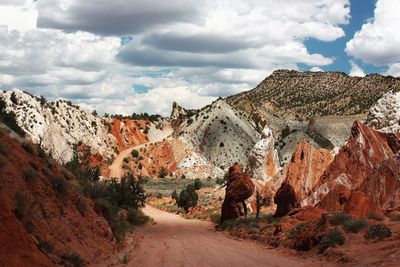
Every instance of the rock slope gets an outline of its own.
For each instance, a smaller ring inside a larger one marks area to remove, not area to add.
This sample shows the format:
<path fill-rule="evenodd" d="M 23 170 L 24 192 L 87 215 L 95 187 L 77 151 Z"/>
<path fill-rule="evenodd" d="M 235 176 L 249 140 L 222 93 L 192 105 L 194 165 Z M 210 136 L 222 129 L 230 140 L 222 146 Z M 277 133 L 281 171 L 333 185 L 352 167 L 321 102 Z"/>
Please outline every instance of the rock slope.
<path fill-rule="evenodd" d="M 390 92 L 385 94 L 382 98 L 378 100 L 376 104 L 370 109 L 368 116 L 366 120 L 366 124 L 378 130 L 385 132 L 389 132 L 396 133 L 400 131 L 400 92 L 394 93 L 395 92 Z"/>

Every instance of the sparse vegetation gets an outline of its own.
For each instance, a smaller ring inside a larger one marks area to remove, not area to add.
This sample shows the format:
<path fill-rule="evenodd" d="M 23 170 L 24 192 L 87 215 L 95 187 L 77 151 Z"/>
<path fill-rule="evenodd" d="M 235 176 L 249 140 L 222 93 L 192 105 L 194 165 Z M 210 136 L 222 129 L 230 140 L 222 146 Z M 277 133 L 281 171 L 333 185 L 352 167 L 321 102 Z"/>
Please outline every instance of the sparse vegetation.
<path fill-rule="evenodd" d="M 134 148 L 131 152 L 132 157 L 136 158 L 137 157 L 139 156 L 139 151 L 135 149 Z"/>
<path fill-rule="evenodd" d="M 330 222 L 335 226 L 343 225 L 348 222 L 352 220 L 352 219 L 351 215 L 346 214 L 339 212 L 332 214 L 332 216 Z"/>
<path fill-rule="evenodd" d="M 53 253 L 54 251 L 54 247 L 49 241 L 45 240 L 41 240 L 38 244 L 38 249 L 42 251 L 42 252 L 49 253 Z"/>
<path fill-rule="evenodd" d="M 159 172 L 159 178 L 165 178 L 168 174 L 167 169 L 164 167 L 162 167 Z"/>
<path fill-rule="evenodd" d="M 374 224 L 376 225 L 371 225 L 367 230 L 367 231 L 364 236 L 366 239 L 381 240 L 390 237 L 392 234 L 391 230 L 386 225 L 382 224 Z"/>
<path fill-rule="evenodd" d="M 368 219 L 373 220 L 379 221 L 383 221 L 384 219 L 384 217 L 373 212 L 372 212 L 368 214 Z"/>
<path fill-rule="evenodd" d="M 178 206 L 182 208 L 187 212 L 189 209 L 190 208 L 195 207 L 197 204 L 198 199 L 198 195 L 195 190 L 194 184 L 189 184 L 186 188 L 180 192 L 179 200 L 177 204 L 178 204 Z"/>
<path fill-rule="evenodd" d="M 297 239 L 299 237 L 300 231 L 305 228 L 306 228 L 306 224 L 304 223 L 300 223 L 298 224 L 292 229 L 291 230 L 288 234 L 287 237 L 289 239 Z"/>
<path fill-rule="evenodd" d="M 79 211 L 82 216 L 85 216 L 85 214 L 87 210 L 87 205 L 86 201 L 82 198 L 80 198 L 76 203 L 76 207 L 78 211 Z"/>
<path fill-rule="evenodd" d="M 69 185 L 68 183 L 63 176 L 58 175 L 54 175 L 56 176 L 51 177 L 51 181 L 54 189 L 58 197 L 66 197 L 68 194 Z"/>
<path fill-rule="evenodd" d="M 80 255 L 74 252 L 68 252 L 70 253 L 63 254 L 61 257 L 61 258 L 64 262 L 64 264 L 68 263 L 74 267 L 82 267 L 86 265 L 85 261 L 82 259 Z"/>
<path fill-rule="evenodd" d="M 27 232 L 31 233 L 33 230 L 33 226 L 30 220 L 30 212 L 34 205 L 34 203 L 32 203 L 28 200 L 27 196 L 22 193 L 19 191 L 15 193 L 14 198 L 15 204 L 15 208 L 13 211 L 15 215 L 22 223 L 27 231 Z"/>
<path fill-rule="evenodd" d="M 258 189 L 257 191 L 256 189 L 256 218 L 259 219 L 260 211 L 263 206 L 269 206 L 271 204 L 271 200 L 272 200 L 271 196 L 262 196 Z"/>
<path fill-rule="evenodd" d="M 25 136 L 25 132 L 18 124 L 16 120 L 16 116 L 15 113 L 11 112 L 7 112 L 5 109 L 6 107 L 6 103 L 4 100 L 0 99 L 0 120 L 12 130 L 18 134 L 23 137 Z"/>
<path fill-rule="evenodd" d="M 358 219 L 354 220 L 350 220 L 344 223 L 343 228 L 346 232 L 351 233 L 357 233 L 368 226 L 368 222 L 365 220 L 361 219 L 357 220 Z"/>
<path fill-rule="evenodd" d="M 198 190 L 202 188 L 203 186 L 203 185 L 202 181 L 198 178 L 196 178 L 194 182 L 194 190 Z"/>
<path fill-rule="evenodd" d="M 24 167 L 22 170 L 23 178 L 24 176 L 25 181 L 31 183 L 29 182 L 34 182 L 38 179 L 39 175 L 37 171 L 30 167 Z"/>
<path fill-rule="evenodd" d="M 327 234 L 323 236 L 320 242 L 320 253 L 323 253 L 327 248 L 332 247 L 336 247 L 336 245 L 343 245 L 345 242 L 345 238 L 343 234 L 336 228 L 329 230 L 329 232 Z"/>

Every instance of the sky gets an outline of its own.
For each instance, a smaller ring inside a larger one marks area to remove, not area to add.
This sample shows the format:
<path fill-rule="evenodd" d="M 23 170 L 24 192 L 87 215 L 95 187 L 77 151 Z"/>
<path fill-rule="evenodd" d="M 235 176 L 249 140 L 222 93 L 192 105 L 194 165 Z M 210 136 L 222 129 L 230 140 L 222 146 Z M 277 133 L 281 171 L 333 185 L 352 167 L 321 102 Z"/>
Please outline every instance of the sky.
<path fill-rule="evenodd" d="M 122 114 L 128 115 L 134 112 L 145 112 L 169 115 L 173 100 L 187 108 L 200 108 L 218 98 L 252 89 L 267 76 L 277 69 L 292 69 L 302 71 L 341 71 L 353 76 L 363 76 L 370 73 L 380 73 L 384 75 L 400 76 L 400 0 L 182 0 L 90 0 L 0 0 L 0 89 L 7 90 L 17 87 L 36 95 L 43 95 L 50 99 L 68 99 L 88 110 L 96 109 L 99 113 Z"/>

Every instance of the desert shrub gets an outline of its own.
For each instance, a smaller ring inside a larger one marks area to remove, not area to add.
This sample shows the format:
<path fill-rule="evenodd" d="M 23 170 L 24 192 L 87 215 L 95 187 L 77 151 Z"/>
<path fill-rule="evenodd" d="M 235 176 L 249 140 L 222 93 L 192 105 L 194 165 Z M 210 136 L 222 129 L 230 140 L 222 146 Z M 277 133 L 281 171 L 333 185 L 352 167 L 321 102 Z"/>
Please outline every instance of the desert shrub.
<path fill-rule="evenodd" d="M 306 227 L 306 224 L 304 223 L 300 223 L 298 224 L 292 229 L 291 230 L 288 234 L 287 237 L 289 239 L 297 239 L 299 237 L 300 231 Z"/>
<path fill-rule="evenodd" d="M 99 166 L 91 166 L 81 171 L 81 177 L 85 177 L 84 178 L 89 180 L 90 181 L 98 181 L 101 175 L 101 171 Z"/>
<path fill-rule="evenodd" d="M 140 156 L 136 159 L 139 161 L 143 160 L 145 158 L 142 156 Z"/>
<path fill-rule="evenodd" d="M 13 211 L 15 215 L 22 223 L 27 232 L 32 233 L 33 229 L 33 225 L 31 221 L 30 220 L 30 212 L 34 205 L 34 204 L 30 202 L 26 196 L 19 191 L 15 193 L 14 197 L 15 207 Z"/>
<path fill-rule="evenodd" d="M 39 250 L 43 251 L 41 252 L 49 253 L 53 253 L 54 251 L 54 247 L 51 243 L 46 240 L 41 240 L 38 244 L 37 246 Z"/>
<path fill-rule="evenodd" d="M 136 158 L 137 157 L 139 156 L 139 151 L 135 149 L 134 148 L 131 152 L 132 157 Z"/>
<path fill-rule="evenodd" d="M 198 199 L 198 195 L 195 190 L 193 184 L 189 184 L 186 188 L 180 192 L 179 200 L 177 204 L 178 204 L 178 206 L 182 208 L 187 212 L 189 209 L 190 208 L 195 207 L 197 204 Z"/>
<path fill-rule="evenodd" d="M 397 217 L 393 217 L 391 220 L 391 221 L 400 222 L 400 216 L 395 216 Z"/>
<path fill-rule="evenodd" d="M 129 255 L 128 253 L 124 253 L 124 255 L 122 259 L 120 261 L 121 264 L 128 264 L 130 260 Z"/>
<path fill-rule="evenodd" d="M 38 169 L 39 171 L 39 166 L 34 162 L 29 162 L 29 164 L 33 169 L 37 171 Z"/>
<path fill-rule="evenodd" d="M 368 214 L 368 218 L 372 220 L 381 221 L 385 220 L 384 219 L 384 217 L 373 212 L 372 212 Z"/>
<path fill-rule="evenodd" d="M 392 232 L 391 231 L 388 227 L 383 224 L 376 224 L 370 226 L 364 236 L 366 239 L 370 239 L 381 240 L 391 236 Z"/>
<path fill-rule="evenodd" d="M 6 146 L 2 144 L 0 144 L 0 154 L 7 154 L 8 150 Z"/>
<path fill-rule="evenodd" d="M 6 106 L 6 102 L 2 99 L 0 99 L 0 121 L 1 121 L 11 129 L 18 134 L 23 137 L 25 136 L 25 132 L 18 124 L 16 120 L 16 116 L 14 112 L 8 112 L 5 110 Z"/>
<path fill-rule="evenodd" d="M 129 231 L 130 227 L 130 226 L 123 216 L 119 215 L 118 215 L 110 222 L 110 226 L 114 235 L 114 236 L 118 242 L 121 242 L 124 238 L 127 232 Z"/>
<path fill-rule="evenodd" d="M 24 176 L 25 181 L 30 182 L 34 182 L 38 179 L 39 175 L 37 171 L 30 167 L 24 167 L 22 170 L 23 178 Z"/>
<path fill-rule="evenodd" d="M 64 177 L 68 180 L 72 180 L 76 178 L 75 177 L 70 171 L 66 170 L 65 169 L 63 173 Z"/>
<path fill-rule="evenodd" d="M 352 219 L 351 215 L 346 214 L 339 212 L 333 214 L 330 221 L 333 225 L 337 226 L 339 225 L 343 225 L 347 222 L 352 220 Z"/>
<path fill-rule="evenodd" d="M 85 261 L 80 257 L 80 255 L 74 252 L 70 252 L 62 255 L 61 258 L 62 259 L 64 263 L 68 263 L 72 265 L 74 267 L 82 267 L 86 265 Z"/>
<path fill-rule="evenodd" d="M 69 187 L 68 183 L 63 176 L 57 175 L 56 175 L 51 178 L 52 185 L 56 193 L 59 197 L 65 197 L 68 195 L 68 191 Z"/>
<path fill-rule="evenodd" d="M 163 194 L 160 192 L 158 192 L 156 196 L 158 199 L 159 199 L 163 198 Z"/>
<path fill-rule="evenodd" d="M 142 225 L 148 222 L 149 221 L 149 217 L 144 214 L 141 210 L 131 208 L 131 209 L 128 210 L 127 219 L 127 220 L 130 224 L 135 226 Z"/>
<path fill-rule="evenodd" d="M 48 168 L 46 167 L 42 169 L 43 174 L 44 174 L 48 177 L 52 176 L 55 174 Z"/>
<path fill-rule="evenodd" d="M 196 178 L 194 182 L 194 189 L 197 190 L 201 189 L 203 186 L 203 185 L 202 181 L 198 178 Z"/>
<path fill-rule="evenodd" d="M 79 211 L 82 216 L 84 216 L 87 210 L 87 204 L 85 200 L 81 198 L 76 202 L 76 207 L 78 211 Z"/>
<path fill-rule="evenodd" d="M 221 215 L 217 213 L 213 213 L 209 215 L 210 220 L 214 223 L 219 224 L 221 220 Z"/>
<path fill-rule="evenodd" d="M 162 167 L 159 172 L 159 178 L 165 178 L 168 174 L 167 169 L 164 167 Z"/>
<path fill-rule="evenodd" d="M 179 197 L 176 190 L 175 189 L 172 193 L 171 198 L 175 200 L 177 203 L 179 199 Z"/>
<path fill-rule="evenodd" d="M 350 220 L 346 222 L 343 226 L 343 228 L 346 232 L 351 233 L 357 233 L 368 226 L 368 222 L 365 220 L 359 219 L 361 220 Z"/>
<path fill-rule="evenodd" d="M 186 179 L 186 175 L 182 174 L 181 177 L 181 179 Z"/>
<path fill-rule="evenodd" d="M 130 160 L 129 157 L 125 157 L 123 160 L 123 162 L 128 163 L 129 163 Z"/>
<path fill-rule="evenodd" d="M 29 141 L 24 141 L 22 144 L 22 146 L 26 152 L 27 152 L 33 155 L 36 155 L 36 149 L 33 143 Z"/>
<path fill-rule="evenodd" d="M 332 247 L 336 247 L 336 245 L 343 245 L 345 242 L 345 238 L 343 234 L 336 228 L 332 229 L 327 233 L 327 234 L 323 236 L 320 242 L 320 253 L 323 253 L 327 248 Z"/>

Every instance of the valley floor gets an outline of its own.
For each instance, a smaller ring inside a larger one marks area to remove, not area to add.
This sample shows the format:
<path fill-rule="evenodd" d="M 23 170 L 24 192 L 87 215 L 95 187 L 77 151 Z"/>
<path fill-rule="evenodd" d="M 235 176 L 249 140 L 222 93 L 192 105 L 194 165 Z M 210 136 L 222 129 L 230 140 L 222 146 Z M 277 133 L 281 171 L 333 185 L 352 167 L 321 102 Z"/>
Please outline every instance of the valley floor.
<path fill-rule="evenodd" d="M 231 267 L 238 266 L 327 266 L 327 263 L 318 262 L 309 260 L 299 259 L 292 256 L 282 254 L 276 250 L 271 250 L 249 241 L 243 240 L 235 240 L 226 236 L 222 233 L 216 231 L 211 223 L 203 221 L 185 219 L 177 215 L 169 213 L 148 206 L 143 210 L 146 214 L 154 219 L 154 224 L 143 227 L 134 232 L 127 240 L 129 244 L 126 250 L 118 255 L 117 258 L 108 263 L 103 263 L 99 266 L 156 266 L 227 266 Z"/>

